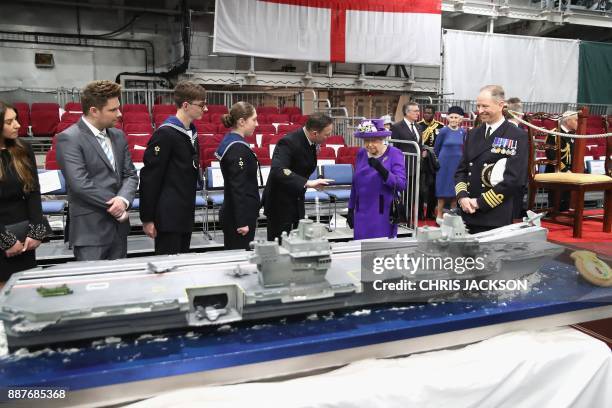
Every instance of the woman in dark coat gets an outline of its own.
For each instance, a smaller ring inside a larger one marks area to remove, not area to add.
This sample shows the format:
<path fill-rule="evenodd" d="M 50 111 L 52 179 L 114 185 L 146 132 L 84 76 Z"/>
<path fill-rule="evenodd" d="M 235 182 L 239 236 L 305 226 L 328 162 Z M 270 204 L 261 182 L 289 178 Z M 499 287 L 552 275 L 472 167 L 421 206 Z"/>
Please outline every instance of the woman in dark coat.
<path fill-rule="evenodd" d="M 350 198 L 348 206 L 349 212 L 347 220 L 350 228 L 354 228 L 354 240 L 380 237 L 393 238 L 397 236 L 398 225 L 390 222 L 390 215 L 394 194 L 399 195 L 406 187 L 406 173 L 404 156 L 398 148 L 384 144 L 384 139 L 392 134 L 383 127 L 383 120 L 372 119 L 361 123 L 355 136 L 364 139 L 365 148 L 360 149 L 356 159 Z"/>
<path fill-rule="evenodd" d="M 18 139 L 18 131 L 20 127 L 15 109 L 6 103 L 0 102 L 0 118 L 4 124 L 0 136 L 0 285 L 8 280 L 13 273 L 31 268 L 36 267 L 35 250 L 45 236 L 46 230 L 43 221 L 40 192 L 36 167 L 35 158 L 30 146 Z"/>
<path fill-rule="evenodd" d="M 258 124 L 256 111 L 251 104 L 244 102 L 238 102 L 232 106 L 230 112 L 222 117 L 223 124 L 232 130 L 224 137 L 215 154 L 220 163 L 224 181 L 224 202 L 221 209 L 220 216 L 224 234 L 224 249 L 248 249 L 250 242 L 254 239 L 258 215 L 261 208 L 258 182 L 260 177 L 259 164 L 255 154 L 248 143 L 244 139 L 252 134 Z"/>

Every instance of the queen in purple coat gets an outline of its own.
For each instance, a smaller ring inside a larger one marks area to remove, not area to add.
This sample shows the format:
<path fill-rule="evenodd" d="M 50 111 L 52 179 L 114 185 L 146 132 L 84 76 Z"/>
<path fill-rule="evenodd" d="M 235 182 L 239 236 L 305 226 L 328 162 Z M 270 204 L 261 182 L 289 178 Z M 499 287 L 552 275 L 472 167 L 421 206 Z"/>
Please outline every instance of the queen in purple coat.
<path fill-rule="evenodd" d="M 384 129 L 383 120 L 372 119 L 361 123 L 354 137 L 364 138 L 365 148 L 360 149 L 357 155 L 348 208 L 347 222 L 350 228 L 354 228 L 354 239 L 378 238 L 382 237 L 393 238 L 397 236 L 397 224 L 390 223 L 390 213 L 392 205 L 393 194 L 398 194 L 406 188 L 406 173 L 404 157 L 402 153 L 398 148 L 384 144 L 384 139 L 390 136 L 391 132 Z"/>

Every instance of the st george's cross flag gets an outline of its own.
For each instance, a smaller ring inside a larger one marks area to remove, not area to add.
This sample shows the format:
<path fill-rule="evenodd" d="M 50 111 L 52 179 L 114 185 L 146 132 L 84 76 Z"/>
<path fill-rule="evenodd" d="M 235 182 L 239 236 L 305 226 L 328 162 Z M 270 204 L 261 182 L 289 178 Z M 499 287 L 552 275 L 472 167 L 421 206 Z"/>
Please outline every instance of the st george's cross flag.
<path fill-rule="evenodd" d="M 440 65 L 441 0 L 217 0 L 214 27 L 214 52 L 293 60 L 359 63 Z"/>

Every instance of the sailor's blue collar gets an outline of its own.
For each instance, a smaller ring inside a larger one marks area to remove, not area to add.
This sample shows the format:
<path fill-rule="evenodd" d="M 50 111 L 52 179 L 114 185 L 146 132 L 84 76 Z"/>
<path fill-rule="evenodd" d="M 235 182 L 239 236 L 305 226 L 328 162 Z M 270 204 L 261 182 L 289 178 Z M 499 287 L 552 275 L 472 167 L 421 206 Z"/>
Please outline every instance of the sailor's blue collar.
<path fill-rule="evenodd" d="M 179 118 L 174 115 L 173 116 L 169 116 L 164 122 L 164 124 L 170 124 L 181 128 L 186 130 L 190 130 L 195 134 L 197 130 L 195 126 L 192 122 L 189 129 L 185 129 L 183 122 L 181 122 Z"/>
<path fill-rule="evenodd" d="M 220 158 L 221 156 L 222 158 L 225 153 L 225 152 L 230 145 L 231 144 L 235 142 L 242 142 L 246 144 L 243 137 L 236 133 L 233 132 L 229 132 L 231 133 L 226 134 L 220 144 L 217 150 L 216 151 L 216 157 Z"/>

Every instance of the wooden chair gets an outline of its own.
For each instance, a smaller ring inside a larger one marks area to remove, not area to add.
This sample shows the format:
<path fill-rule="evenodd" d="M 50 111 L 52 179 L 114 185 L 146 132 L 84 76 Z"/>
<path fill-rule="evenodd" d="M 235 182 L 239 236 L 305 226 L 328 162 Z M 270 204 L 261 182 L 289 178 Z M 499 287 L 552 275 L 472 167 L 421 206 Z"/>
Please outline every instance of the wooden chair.
<path fill-rule="evenodd" d="M 610 155 L 612 151 L 612 141 L 610 137 L 607 138 L 607 152 L 606 163 L 607 175 L 587 174 L 583 173 L 584 167 L 584 139 L 576 139 L 572 164 L 572 172 L 560 172 L 560 161 L 560 137 L 556 136 L 554 145 L 545 143 L 546 134 L 529 128 L 529 181 L 529 195 L 528 208 L 533 211 L 547 211 L 551 222 L 573 226 L 573 237 L 582 238 L 582 221 L 587 218 L 603 221 L 603 232 L 612 232 L 612 179 L 610 171 Z M 603 219 L 599 217 L 584 217 L 584 196 L 587 191 L 604 191 Z M 552 192 L 554 198 L 552 204 L 548 202 L 548 208 L 535 209 L 535 200 L 538 189 L 545 189 Z M 559 209 L 561 193 L 565 191 L 572 191 L 573 210 L 561 213 Z M 577 134 L 585 134 L 588 109 L 583 107 L 579 114 L 579 121 Z M 558 116 L 541 113 L 526 116 L 528 121 L 550 119 L 558 119 Z M 555 158 L 551 160 L 546 158 L 538 157 L 538 151 L 546 151 L 555 150 Z M 555 171 L 550 173 L 540 172 L 541 166 L 546 164 L 554 166 Z M 563 221 L 558 219 L 560 215 L 571 218 L 572 222 Z"/>

